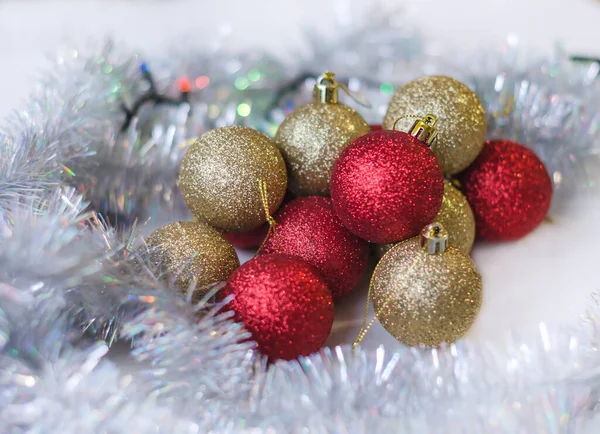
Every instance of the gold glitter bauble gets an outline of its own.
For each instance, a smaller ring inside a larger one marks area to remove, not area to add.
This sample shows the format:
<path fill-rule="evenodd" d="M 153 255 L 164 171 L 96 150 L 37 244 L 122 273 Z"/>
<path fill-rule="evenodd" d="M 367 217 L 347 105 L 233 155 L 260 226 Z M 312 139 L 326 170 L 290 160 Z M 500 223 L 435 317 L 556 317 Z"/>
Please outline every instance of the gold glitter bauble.
<path fill-rule="evenodd" d="M 479 311 L 482 297 L 482 281 L 471 258 L 461 250 L 450 246 L 443 252 L 431 254 L 423 250 L 419 238 L 415 237 L 398 244 L 384 255 L 374 271 L 371 284 L 371 296 L 376 314 L 383 327 L 398 340 L 408 345 L 415 346 L 421 344 L 436 346 L 444 342 L 451 343 L 465 334 L 473 323 Z"/>
<path fill-rule="evenodd" d="M 455 187 L 449 181 L 445 181 L 444 186 L 444 196 L 442 205 L 434 221 L 442 224 L 448 232 L 448 241 L 450 246 L 456 247 L 469 254 L 472 248 L 475 238 L 475 219 L 472 209 L 465 196 Z"/>
<path fill-rule="evenodd" d="M 330 176 L 334 164 L 341 152 L 352 140 L 369 132 L 370 128 L 361 115 L 351 108 L 341 103 L 327 103 L 313 102 L 299 107 L 284 120 L 278 130 L 274 140 L 283 155 L 288 167 L 289 189 L 297 196 L 321 195 L 328 196 Z"/>
<path fill-rule="evenodd" d="M 160 272 L 164 273 L 165 277 L 170 278 L 175 277 L 175 285 L 185 292 L 193 283 L 197 287 L 194 296 L 202 295 L 214 284 L 227 279 L 234 270 L 238 268 L 240 264 L 234 248 L 221 233 L 202 222 L 193 221 L 191 222 L 175 222 L 162 227 L 151 233 L 146 239 L 146 243 L 150 251 L 152 261 Z"/>
<path fill-rule="evenodd" d="M 241 232 L 255 229 L 266 221 L 265 211 L 261 201 L 259 183 L 260 179 L 266 184 L 268 192 L 269 208 L 271 214 L 277 210 L 285 196 L 287 181 L 285 164 L 280 152 L 268 137 L 250 128 L 239 126 L 230 126 L 215 129 L 200 136 L 190 148 L 182 161 L 179 178 L 179 185 L 184 201 L 194 215 L 216 228 L 229 232 Z"/>
<path fill-rule="evenodd" d="M 486 119 L 485 112 L 475 93 L 458 81 L 449 77 L 441 76 L 430 76 L 419 78 L 408 83 L 396 90 L 390 101 L 382 126 L 385 129 L 393 129 L 395 121 L 404 116 L 397 122 L 396 129 L 402 131 L 408 131 L 415 121 L 414 116 L 421 116 L 430 113 L 438 117 L 438 121 L 436 125 L 438 136 L 431 148 L 445 174 L 454 174 L 460 172 L 472 163 L 481 151 L 486 137 Z"/>
<path fill-rule="evenodd" d="M 444 183 L 444 195 L 441 207 L 434 221 L 442 224 L 448 232 L 448 239 L 449 245 L 456 247 L 469 254 L 474 243 L 476 230 L 474 214 L 466 198 L 458 189 L 453 186 L 451 182 L 446 180 Z M 392 243 L 390 244 L 375 244 L 373 247 L 376 257 L 380 258 L 396 244 Z"/>

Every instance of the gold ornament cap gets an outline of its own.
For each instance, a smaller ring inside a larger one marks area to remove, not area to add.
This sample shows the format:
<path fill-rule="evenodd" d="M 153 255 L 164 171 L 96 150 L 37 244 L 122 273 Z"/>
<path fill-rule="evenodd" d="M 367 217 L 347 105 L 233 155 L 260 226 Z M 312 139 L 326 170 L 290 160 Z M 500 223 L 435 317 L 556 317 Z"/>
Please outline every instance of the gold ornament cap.
<path fill-rule="evenodd" d="M 432 223 L 424 228 L 421 232 L 420 237 L 420 243 L 422 250 L 431 255 L 433 255 L 444 252 L 448 246 L 448 232 L 441 223 Z"/>
<path fill-rule="evenodd" d="M 313 96 L 313 101 L 315 102 L 329 104 L 338 104 L 339 88 L 339 83 L 335 79 L 335 74 L 326 70 L 322 75 L 317 78 L 317 81 L 314 87 Z"/>
<path fill-rule="evenodd" d="M 392 127 L 393 130 L 397 130 L 396 127 L 399 121 L 403 119 L 416 117 L 420 119 L 415 121 L 408 131 L 408 134 L 416 138 L 430 147 L 436 139 L 438 134 L 435 126 L 438 120 L 437 116 L 428 113 L 427 115 L 420 117 L 416 115 L 410 115 L 402 116 L 396 119 Z"/>
<path fill-rule="evenodd" d="M 424 143 L 428 146 L 431 146 L 436 139 L 438 134 L 435 126 L 438 120 L 438 118 L 432 114 L 428 114 L 422 118 L 416 121 L 410 129 L 409 134 Z"/>

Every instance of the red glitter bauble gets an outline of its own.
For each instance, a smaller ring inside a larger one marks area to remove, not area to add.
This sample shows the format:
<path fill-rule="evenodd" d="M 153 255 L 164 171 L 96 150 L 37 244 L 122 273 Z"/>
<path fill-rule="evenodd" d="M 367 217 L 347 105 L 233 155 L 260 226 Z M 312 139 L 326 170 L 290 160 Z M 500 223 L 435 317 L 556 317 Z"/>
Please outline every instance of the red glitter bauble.
<path fill-rule="evenodd" d="M 258 248 L 262 244 L 266 237 L 270 226 L 266 223 L 257 228 L 246 232 L 235 233 L 231 232 L 227 232 L 223 233 L 224 236 L 234 247 L 242 249 L 251 249 Z"/>
<path fill-rule="evenodd" d="M 256 257 L 242 265 L 230 276 L 223 290 L 225 295 L 235 295 L 229 306 L 234 312 L 238 321 L 243 322 L 257 344 L 260 351 L 272 360 L 279 359 L 291 360 L 303 355 L 308 355 L 320 349 L 327 339 L 332 326 L 334 314 L 332 296 L 323 278 L 315 268 L 299 258 L 281 254 L 269 254 Z"/>
<path fill-rule="evenodd" d="M 419 234 L 423 227 L 432 222 L 441 207 L 444 185 L 442 171 L 434 155 L 426 145 L 410 135 L 401 131 L 383 130 L 363 135 L 355 140 L 342 152 L 333 169 L 330 188 L 334 208 L 344 225 L 361 238 L 380 244 L 400 241 Z"/>
<path fill-rule="evenodd" d="M 513 240 L 523 237 L 537 227 L 544 219 L 549 209 L 552 196 L 552 186 L 550 177 L 543 163 L 533 152 L 522 145 L 514 142 L 502 140 L 494 140 L 486 143 L 482 151 L 472 165 L 460 175 L 463 190 L 475 214 L 477 238 L 490 241 Z"/>
<path fill-rule="evenodd" d="M 333 209 L 330 198 L 313 196 L 296 199 L 287 204 L 276 214 L 275 219 L 277 223 L 274 234 L 270 236 L 262 250 L 265 253 L 283 253 L 298 257 L 313 265 L 321 272 L 333 294 L 334 298 L 345 295 L 355 287 L 366 270 L 369 254 L 369 243 L 361 239 L 345 228 Z"/>

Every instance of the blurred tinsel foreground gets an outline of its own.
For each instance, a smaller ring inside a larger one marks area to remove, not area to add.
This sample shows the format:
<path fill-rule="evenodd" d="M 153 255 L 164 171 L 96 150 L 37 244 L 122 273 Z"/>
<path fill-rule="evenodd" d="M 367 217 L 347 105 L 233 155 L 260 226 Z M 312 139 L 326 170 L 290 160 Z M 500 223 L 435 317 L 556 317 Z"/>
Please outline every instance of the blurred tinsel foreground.
<path fill-rule="evenodd" d="M 567 207 L 570 193 L 597 184 L 599 106 L 598 63 L 573 63 L 560 51 L 551 59 L 520 56 L 521 48 L 510 44 L 469 54 L 443 49 L 409 28 L 398 27 L 399 15 L 379 12 L 339 23 L 333 39 L 306 30 L 311 52 L 290 64 L 259 50 L 233 53 L 195 48 L 146 57 L 110 43 L 68 50 L 56 56 L 54 66 L 39 83 L 29 105 L 5 122 L 0 144 L 0 433 L 103 433 L 308 432 L 313 433 L 400 432 L 465 433 L 594 432 L 600 388 L 600 307 L 593 297 L 581 323 L 567 329 L 541 325 L 538 337 L 512 337 L 503 348 L 474 347 L 466 340 L 438 349 L 352 350 L 350 346 L 324 350 L 300 361 L 269 364 L 255 354 L 247 332 L 207 298 L 194 306 L 148 268 L 148 253 L 140 234 L 149 218 L 152 224 L 187 216 L 176 186 L 178 167 L 190 139 L 216 126 L 239 124 L 251 126 L 272 136 L 287 112 L 308 99 L 316 76 L 326 69 L 335 70 L 347 86 L 372 101 L 372 109 L 355 106 L 372 124 L 381 118 L 394 87 L 421 74 L 444 73 L 466 81 L 478 93 L 489 115 L 489 136 L 515 139 L 532 147 L 550 169 L 556 191 L 555 212 Z M 104 356 L 117 339 L 132 343 L 131 357 L 139 363 L 139 372 L 131 376 Z"/>

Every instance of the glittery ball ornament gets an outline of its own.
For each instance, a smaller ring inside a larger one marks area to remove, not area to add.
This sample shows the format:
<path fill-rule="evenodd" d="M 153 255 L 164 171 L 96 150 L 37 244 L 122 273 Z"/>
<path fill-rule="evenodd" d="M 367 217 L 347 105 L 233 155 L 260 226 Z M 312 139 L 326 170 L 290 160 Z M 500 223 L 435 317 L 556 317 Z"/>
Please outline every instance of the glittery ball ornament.
<path fill-rule="evenodd" d="M 417 235 L 424 226 L 432 222 L 442 203 L 444 186 L 443 176 L 438 163 L 429 148 L 415 137 L 403 132 L 382 130 L 365 135 L 357 139 L 343 151 L 333 169 L 331 181 L 331 196 L 334 208 L 344 225 L 357 236 L 375 243 L 387 243 L 399 241 Z"/>
<path fill-rule="evenodd" d="M 266 223 L 257 228 L 246 232 L 227 232 L 223 233 L 224 236 L 234 247 L 242 249 L 251 249 L 258 248 L 264 241 L 268 233 L 269 225 Z"/>
<path fill-rule="evenodd" d="M 488 141 L 477 159 L 461 176 L 462 189 L 474 210 L 478 238 L 489 241 L 498 241 L 519 239 L 534 230 L 544 219 L 550 207 L 552 196 L 552 185 L 550 177 L 544 165 L 534 153 L 522 145 L 514 142 L 502 140 Z"/>
<path fill-rule="evenodd" d="M 234 248 L 219 232 L 202 222 L 173 222 L 156 230 L 145 239 L 150 252 L 150 256 L 158 274 L 174 280 L 176 286 L 186 292 L 191 286 L 195 286 L 195 296 L 202 296 L 213 284 L 226 280 L 240 264 Z"/>
<path fill-rule="evenodd" d="M 414 120 L 411 115 L 423 115 L 427 113 L 434 113 L 438 118 L 438 137 L 436 143 L 432 145 L 432 150 L 439 162 L 444 174 L 456 174 L 470 165 L 475 159 L 481 150 L 486 136 L 486 121 L 485 112 L 476 94 L 463 84 L 453 78 L 442 76 L 425 76 L 412 81 L 397 89 L 391 99 L 382 125 L 384 129 L 393 129 L 406 130 Z"/>
<path fill-rule="evenodd" d="M 370 131 L 369 126 L 359 113 L 338 101 L 338 90 L 339 84 L 331 73 L 326 73 L 319 78 L 315 87 L 313 102 L 300 106 L 287 116 L 280 126 L 274 140 L 283 155 L 288 168 L 289 182 L 289 189 L 297 196 L 321 195 L 329 196 L 329 184 L 332 168 L 341 151 L 354 139 Z"/>
<path fill-rule="evenodd" d="M 423 344 L 429 346 L 436 346 L 444 342 L 450 343 L 463 336 L 469 329 L 475 320 L 481 306 L 482 294 L 482 280 L 471 258 L 461 250 L 448 245 L 448 235 L 443 226 L 436 223 L 426 227 L 420 237 L 415 237 L 398 244 L 385 254 L 377 266 L 372 277 L 370 291 L 375 313 L 384 328 L 399 341 L 412 346 Z"/>
<path fill-rule="evenodd" d="M 312 265 L 320 271 L 333 294 L 334 298 L 342 296 L 351 291 L 358 283 L 367 267 L 370 248 L 368 243 L 355 235 L 343 226 L 339 218 L 334 212 L 330 198 L 313 196 L 294 200 L 282 207 L 275 217 L 277 223 L 274 232 L 265 243 L 262 252 L 267 253 L 283 253 L 298 257 Z"/>
<path fill-rule="evenodd" d="M 444 196 L 440 210 L 434 220 L 445 227 L 449 235 L 449 244 L 460 249 L 469 254 L 474 243 L 476 230 L 474 214 L 465 196 L 449 181 L 444 181 Z M 379 244 L 374 246 L 375 254 L 379 259 L 395 244 Z"/>
<path fill-rule="evenodd" d="M 261 198 L 259 184 L 261 180 L 267 187 L 270 213 L 276 212 L 286 193 L 287 179 L 285 164 L 279 151 L 268 137 L 250 128 L 239 126 L 230 126 L 215 129 L 200 136 L 190 148 L 182 161 L 179 179 L 179 185 L 184 201 L 194 215 L 217 229 L 232 232 L 241 232 L 255 229 L 267 221 Z"/>
<path fill-rule="evenodd" d="M 308 355 L 320 349 L 327 339 L 332 326 L 334 314 L 332 296 L 323 278 L 315 268 L 299 258 L 280 254 L 266 254 L 254 258 L 244 264 L 231 275 L 223 290 L 225 295 L 234 295 L 229 307 L 235 312 L 236 320 L 245 324 L 257 344 L 260 351 L 272 360 L 279 359 L 291 360 L 301 356 Z"/>

